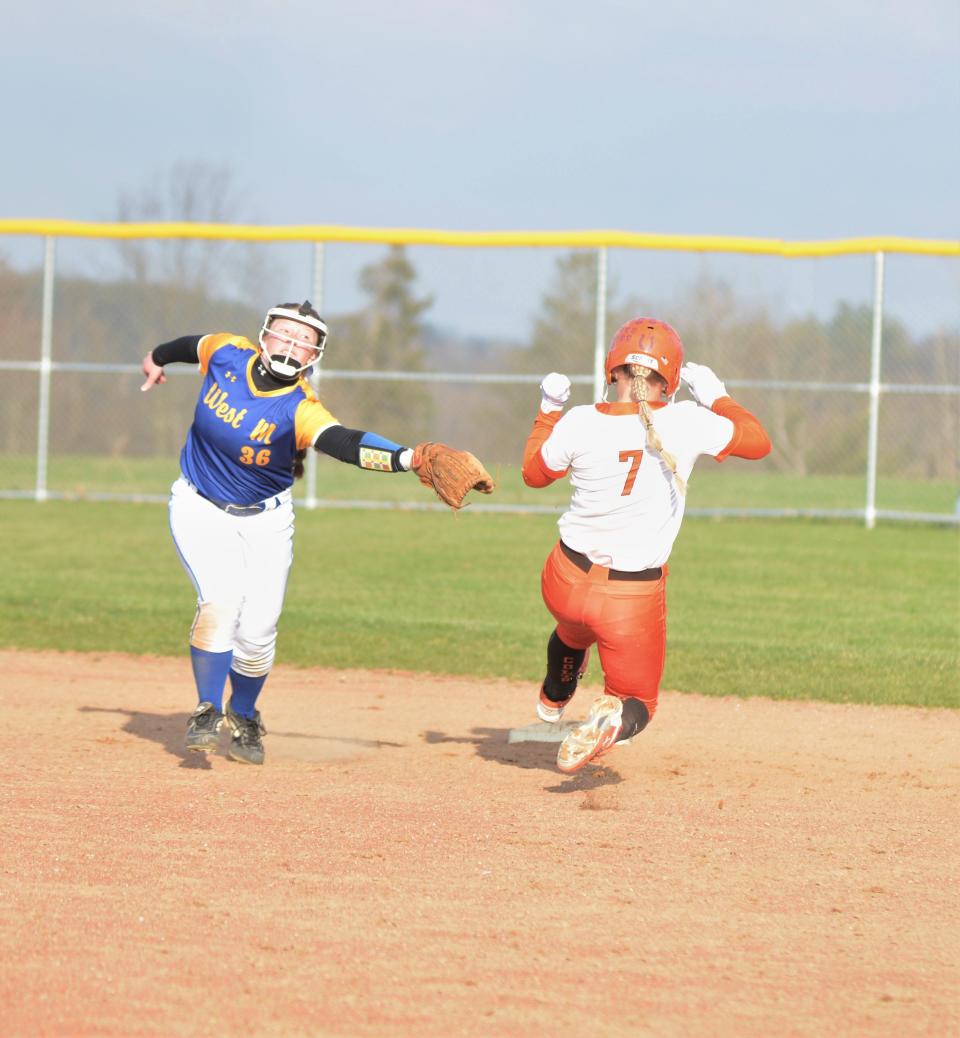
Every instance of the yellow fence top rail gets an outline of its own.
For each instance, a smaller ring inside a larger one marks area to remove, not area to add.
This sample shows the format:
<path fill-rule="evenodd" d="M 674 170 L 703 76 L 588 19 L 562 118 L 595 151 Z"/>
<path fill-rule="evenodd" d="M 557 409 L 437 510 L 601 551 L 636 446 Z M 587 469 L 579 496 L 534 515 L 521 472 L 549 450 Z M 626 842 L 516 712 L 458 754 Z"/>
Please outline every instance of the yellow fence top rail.
<path fill-rule="evenodd" d="M 164 222 L 114 223 L 40 219 L 0 219 L 0 235 L 136 239 L 151 238 L 188 238 L 279 242 L 284 241 L 365 243 L 475 247 L 627 248 L 632 249 L 766 254 L 795 258 L 886 252 L 960 257 L 960 241 L 896 237 L 876 237 L 819 241 L 787 241 L 776 239 L 717 236 L 660 234 L 611 230 L 563 231 L 466 231 L 406 228 L 373 228 L 330 225 L 258 225 Z"/>

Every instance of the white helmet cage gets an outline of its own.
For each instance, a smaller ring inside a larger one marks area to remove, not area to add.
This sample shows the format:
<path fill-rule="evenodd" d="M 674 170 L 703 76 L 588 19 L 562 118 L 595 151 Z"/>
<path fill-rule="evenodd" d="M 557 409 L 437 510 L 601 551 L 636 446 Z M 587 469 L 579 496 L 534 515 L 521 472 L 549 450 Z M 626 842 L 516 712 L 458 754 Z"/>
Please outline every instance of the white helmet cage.
<path fill-rule="evenodd" d="M 279 306 L 270 309 L 266 314 L 259 336 L 259 343 L 263 362 L 272 373 L 279 378 L 292 381 L 301 375 L 322 358 L 328 333 L 327 327 L 323 320 L 311 313 L 312 307 L 308 300 L 298 307 Z M 298 343 L 288 340 L 286 346 L 275 353 L 271 353 L 264 341 L 273 321 L 280 318 L 291 320 L 316 330 L 318 334 L 317 344 Z M 314 351 L 314 355 L 299 363 L 293 358 L 293 349 L 297 346 L 308 347 Z"/>

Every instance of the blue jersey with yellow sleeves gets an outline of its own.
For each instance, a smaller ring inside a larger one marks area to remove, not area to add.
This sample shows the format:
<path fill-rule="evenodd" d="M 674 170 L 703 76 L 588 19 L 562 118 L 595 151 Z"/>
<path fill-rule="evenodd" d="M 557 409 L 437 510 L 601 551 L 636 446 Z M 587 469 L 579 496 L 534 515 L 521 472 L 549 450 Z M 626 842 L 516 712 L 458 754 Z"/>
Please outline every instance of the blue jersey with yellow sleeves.
<path fill-rule="evenodd" d="M 200 369 L 205 377 L 180 460 L 183 475 L 207 498 L 239 504 L 254 504 L 291 487 L 296 450 L 310 448 L 320 431 L 338 423 L 317 398 L 305 379 L 272 391 L 259 391 L 252 381 L 252 371 L 259 358 L 259 349 L 244 337 L 225 333 L 205 334 L 198 347 Z"/>

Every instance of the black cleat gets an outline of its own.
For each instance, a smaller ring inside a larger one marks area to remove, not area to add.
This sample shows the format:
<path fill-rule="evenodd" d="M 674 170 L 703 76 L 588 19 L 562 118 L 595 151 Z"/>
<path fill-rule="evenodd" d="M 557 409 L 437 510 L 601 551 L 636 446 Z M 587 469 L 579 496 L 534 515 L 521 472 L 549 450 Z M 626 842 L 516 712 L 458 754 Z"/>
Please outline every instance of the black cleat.
<path fill-rule="evenodd" d="M 262 765 L 264 761 L 264 749 L 261 737 L 267 733 L 258 710 L 251 719 L 232 712 L 229 702 L 226 707 L 226 717 L 232 733 L 228 754 L 233 760 L 244 763 Z"/>
<path fill-rule="evenodd" d="M 189 719 L 186 732 L 185 743 L 187 749 L 192 751 L 208 753 L 216 750 L 218 745 L 218 735 L 225 716 L 208 701 L 200 703 Z"/>

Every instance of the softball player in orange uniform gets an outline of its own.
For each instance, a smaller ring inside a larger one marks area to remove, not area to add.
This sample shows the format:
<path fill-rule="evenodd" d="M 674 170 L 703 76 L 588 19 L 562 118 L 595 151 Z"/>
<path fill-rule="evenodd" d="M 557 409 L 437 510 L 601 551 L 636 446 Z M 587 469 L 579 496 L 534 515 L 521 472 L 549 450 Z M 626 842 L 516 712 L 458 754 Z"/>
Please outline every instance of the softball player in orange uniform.
<path fill-rule="evenodd" d="M 722 382 L 709 367 L 684 362 L 683 347 L 677 332 L 663 321 L 641 318 L 626 323 L 615 335 L 605 363 L 606 381 L 615 388 L 616 400 L 562 411 L 571 389 L 568 377 L 553 372 L 541 382 L 541 405 L 526 445 L 522 472 L 526 484 L 541 488 L 568 474 L 573 490 L 570 506 L 558 522 L 560 538 L 542 569 L 542 596 L 557 623 L 547 645 L 547 673 L 540 691 L 537 715 L 549 724 L 558 722 L 575 691 L 588 648 L 596 643 L 605 681 L 604 694 L 593 703 L 587 719 L 567 735 L 558 752 L 558 769 L 570 773 L 643 730 L 655 712 L 665 656 L 667 561 L 682 521 L 687 481 L 699 455 L 760 459 L 770 452 L 770 441 L 757 418 L 730 398 Z M 696 401 L 672 402 L 682 378 Z"/>

